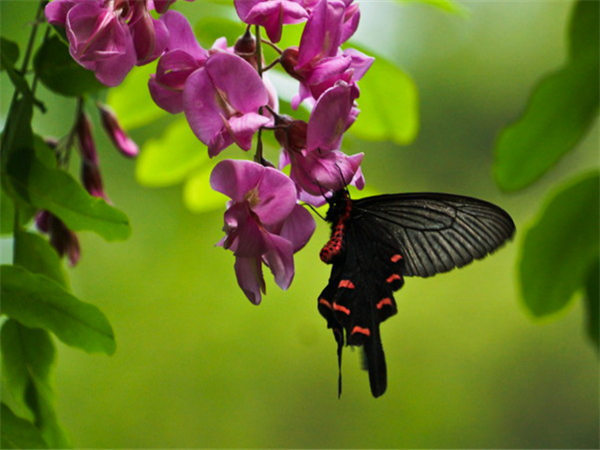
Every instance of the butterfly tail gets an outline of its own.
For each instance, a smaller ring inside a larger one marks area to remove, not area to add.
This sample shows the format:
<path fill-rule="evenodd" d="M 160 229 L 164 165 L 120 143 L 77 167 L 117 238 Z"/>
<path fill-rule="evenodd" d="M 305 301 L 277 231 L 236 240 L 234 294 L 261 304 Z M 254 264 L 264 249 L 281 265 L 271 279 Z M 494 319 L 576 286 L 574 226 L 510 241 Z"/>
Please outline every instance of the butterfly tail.
<path fill-rule="evenodd" d="M 363 344 L 364 355 L 365 357 L 366 369 L 368 370 L 370 383 L 371 392 L 374 397 L 379 397 L 386 391 L 387 385 L 387 372 L 385 358 L 378 326 L 374 327 L 371 335 Z"/>

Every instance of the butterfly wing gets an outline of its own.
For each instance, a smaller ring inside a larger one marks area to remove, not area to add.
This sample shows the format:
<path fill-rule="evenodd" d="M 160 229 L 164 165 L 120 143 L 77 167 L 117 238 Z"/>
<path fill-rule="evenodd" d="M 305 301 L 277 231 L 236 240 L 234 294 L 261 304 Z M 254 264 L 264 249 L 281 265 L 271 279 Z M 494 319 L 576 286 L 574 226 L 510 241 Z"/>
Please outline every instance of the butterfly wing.
<path fill-rule="evenodd" d="M 475 259 L 479 259 L 495 250 L 514 234 L 515 228 L 513 221 L 505 211 L 489 202 L 469 197 L 435 193 L 418 193 L 416 194 L 395 194 L 370 197 L 354 201 L 352 211 L 352 220 L 354 224 L 364 223 L 363 227 L 383 230 L 384 234 L 380 239 L 398 251 L 404 258 L 403 274 L 407 276 L 417 276 L 426 277 L 466 265 Z"/>

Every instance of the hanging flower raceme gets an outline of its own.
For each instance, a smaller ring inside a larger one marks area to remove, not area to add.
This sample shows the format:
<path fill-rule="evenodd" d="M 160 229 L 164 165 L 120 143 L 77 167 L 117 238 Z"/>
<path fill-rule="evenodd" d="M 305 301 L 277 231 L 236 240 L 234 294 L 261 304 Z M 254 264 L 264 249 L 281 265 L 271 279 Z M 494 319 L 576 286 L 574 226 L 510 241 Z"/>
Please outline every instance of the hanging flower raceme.
<path fill-rule="evenodd" d="M 214 53 L 206 60 L 205 65 L 191 74 L 186 81 L 183 96 L 184 112 L 191 128 L 197 137 L 208 146 L 210 157 L 215 156 L 234 142 L 245 151 L 250 149 L 253 135 L 261 127 L 270 123 L 271 119 L 258 113 L 259 108 L 269 103 L 269 95 L 261 78 L 251 65 L 239 56 L 228 53 Z"/>
<path fill-rule="evenodd" d="M 99 167 L 99 162 L 92 132 L 92 126 L 88 117 L 84 112 L 81 112 L 77 124 L 77 134 L 81 159 L 81 177 L 82 183 L 86 190 L 93 196 L 108 199 L 103 189 L 103 185 Z"/>
<path fill-rule="evenodd" d="M 288 289 L 294 275 L 293 254 L 304 246 L 314 231 L 315 225 L 311 215 L 302 207 L 296 204 L 296 190 L 292 181 L 284 174 L 277 170 L 250 161 L 226 160 L 218 163 L 211 174 L 210 181 L 212 188 L 232 198 L 224 215 L 226 236 L 219 244 L 232 251 L 236 258 L 234 267 L 239 285 L 252 303 L 259 304 L 261 300 L 261 293 L 265 293 L 265 285 L 262 273 L 262 263 L 266 264 L 273 274 L 277 285 L 283 289 Z"/>
<path fill-rule="evenodd" d="M 365 186 L 360 166 L 364 153 L 348 156 L 339 150 L 343 134 L 354 121 L 358 113 L 353 102 L 358 96 L 358 91 L 355 86 L 339 81 L 335 86 L 325 91 L 316 103 L 309 119 L 308 123 L 279 116 L 275 135 L 282 147 L 282 153 L 280 159 L 280 169 L 291 163 L 290 176 L 298 188 L 300 199 L 314 205 L 325 204 L 324 194 L 344 188 L 348 184 L 354 184 L 360 189 Z"/>

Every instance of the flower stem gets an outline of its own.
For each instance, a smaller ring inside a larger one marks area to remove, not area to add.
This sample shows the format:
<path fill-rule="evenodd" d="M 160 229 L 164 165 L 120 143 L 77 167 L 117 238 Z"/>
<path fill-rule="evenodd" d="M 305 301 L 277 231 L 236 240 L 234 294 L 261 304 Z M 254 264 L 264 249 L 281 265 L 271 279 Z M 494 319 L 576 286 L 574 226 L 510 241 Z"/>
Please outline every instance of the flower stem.
<path fill-rule="evenodd" d="M 257 71 L 262 80 L 263 69 L 262 64 L 262 51 L 260 33 L 260 26 L 255 24 L 256 55 L 257 65 Z M 256 152 L 254 156 L 254 161 L 263 164 L 263 153 L 262 132 L 262 128 L 259 128 L 257 135 L 257 139 Z M 262 115 L 263 108 L 262 106 L 258 108 L 258 113 Z"/>

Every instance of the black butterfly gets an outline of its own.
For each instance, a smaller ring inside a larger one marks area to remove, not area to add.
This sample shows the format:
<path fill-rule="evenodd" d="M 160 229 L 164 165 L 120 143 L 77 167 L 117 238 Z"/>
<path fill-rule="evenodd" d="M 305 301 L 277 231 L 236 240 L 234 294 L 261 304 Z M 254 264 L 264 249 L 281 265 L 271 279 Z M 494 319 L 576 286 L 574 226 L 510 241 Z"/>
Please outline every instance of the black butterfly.
<path fill-rule="evenodd" d="M 321 260 L 333 265 L 328 284 L 318 298 L 318 310 L 332 330 L 338 346 L 338 364 L 340 368 L 337 393 L 341 395 L 341 357 L 343 345 L 363 346 L 372 395 L 376 398 L 385 392 L 387 383 L 386 366 L 378 325 L 398 311 L 392 294 L 404 284 L 404 276 L 427 277 L 465 265 L 494 251 L 514 234 L 515 226 L 510 216 L 502 209 L 490 203 L 470 197 L 437 193 L 416 193 L 381 195 L 355 200 L 350 199 L 346 190 L 335 192 L 328 201 L 330 206 L 325 219 L 333 224 L 331 238 L 321 251 Z"/>

